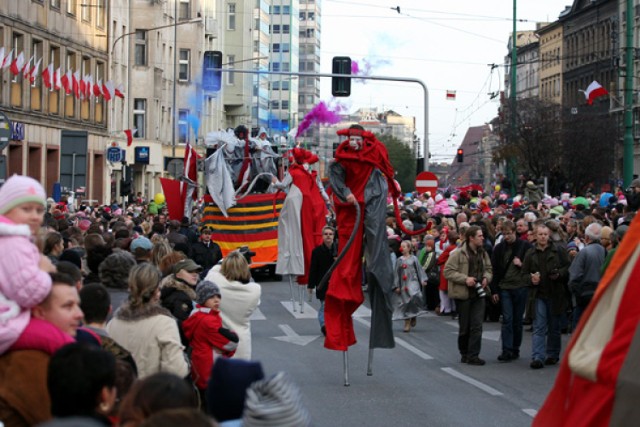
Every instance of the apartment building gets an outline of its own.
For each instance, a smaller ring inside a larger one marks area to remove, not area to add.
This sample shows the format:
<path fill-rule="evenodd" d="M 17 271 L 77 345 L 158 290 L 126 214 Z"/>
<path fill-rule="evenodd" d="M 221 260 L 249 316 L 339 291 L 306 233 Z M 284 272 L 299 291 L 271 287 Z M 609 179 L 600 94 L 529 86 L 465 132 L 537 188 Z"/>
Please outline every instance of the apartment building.
<path fill-rule="evenodd" d="M 563 28 L 561 23 L 557 21 L 538 29 L 537 33 L 539 37 L 540 62 L 539 71 L 539 95 L 540 99 L 560 104 L 562 104 L 562 89 L 563 85 L 562 80 L 563 48 Z"/>
<path fill-rule="evenodd" d="M 300 0 L 299 22 L 300 26 L 299 31 L 299 70 L 302 72 L 320 72 L 321 34 L 321 2 L 314 0 Z M 320 100 L 320 77 L 301 77 L 299 81 L 298 104 L 298 122 L 318 104 Z M 319 141 L 319 133 L 317 128 L 312 127 L 303 135 L 302 142 L 314 145 L 318 145 Z"/>

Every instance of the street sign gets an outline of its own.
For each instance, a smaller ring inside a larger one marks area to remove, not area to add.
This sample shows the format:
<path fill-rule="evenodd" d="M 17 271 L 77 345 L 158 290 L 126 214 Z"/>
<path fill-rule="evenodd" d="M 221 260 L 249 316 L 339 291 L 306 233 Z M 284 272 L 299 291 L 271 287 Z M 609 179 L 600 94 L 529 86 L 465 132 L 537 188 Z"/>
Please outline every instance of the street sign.
<path fill-rule="evenodd" d="M 416 186 L 416 190 L 420 193 L 430 192 L 434 197 L 438 187 L 438 179 L 436 175 L 432 172 L 424 171 L 417 175 L 415 184 Z"/>
<path fill-rule="evenodd" d="M 121 162 L 123 156 L 122 156 L 124 151 L 119 147 L 109 147 L 107 150 L 107 161 L 114 163 Z"/>

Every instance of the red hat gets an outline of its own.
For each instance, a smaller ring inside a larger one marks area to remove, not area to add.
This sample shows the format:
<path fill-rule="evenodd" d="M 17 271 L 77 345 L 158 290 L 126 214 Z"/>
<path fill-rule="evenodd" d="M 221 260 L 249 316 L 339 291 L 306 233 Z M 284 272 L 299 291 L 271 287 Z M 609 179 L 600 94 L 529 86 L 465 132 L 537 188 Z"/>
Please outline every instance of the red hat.
<path fill-rule="evenodd" d="M 319 160 L 318 156 L 310 151 L 306 150 L 304 150 L 305 152 L 304 163 L 313 164 L 319 161 Z"/>
<path fill-rule="evenodd" d="M 521 207 L 521 203 L 517 201 L 513 202 L 512 208 L 515 209 L 519 208 Z"/>
<path fill-rule="evenodd" d="M 305 150 L 301 148 L 295 147 L 291 152 L 292 155 L 296 163 L 300 164 L 304 163 L 305 159 Z"/>

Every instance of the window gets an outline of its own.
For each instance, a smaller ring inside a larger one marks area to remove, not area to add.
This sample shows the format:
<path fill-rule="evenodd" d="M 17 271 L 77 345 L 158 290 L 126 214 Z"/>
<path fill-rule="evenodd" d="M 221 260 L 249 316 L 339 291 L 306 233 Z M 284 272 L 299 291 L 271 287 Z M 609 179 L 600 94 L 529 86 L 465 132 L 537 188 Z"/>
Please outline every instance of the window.
<path fill-rule="evenodd" d="M 100 28 L 105 28 L 105 0 L 96 0 L 96 26 Z"/>
<path fill-rule="evenodd" d="M 289 34 L 290 32 L 290 25 L 286 24 L 284 25 L 282 25 L 282 33 L 285 34 Z"/>
<path fill-rule="evenodd" d="M 306 37 L 308 37 L 310 38 L 315 36 L 315 32 L 313 28 L 310 28 L 306 29 Z"/>
<path fill-rule="evenodd" d="M 281 109 L 286 110 L 290 109 L 289 108 L 289 101 L 287 100 L 283 100 L 281 104 Z"/>
<path fill-rule="evenodd" d="M 54 9 L 60 9 L 60 0 L 50 0 L 50 7 Z"/>
<path fill-rule="evenodd" d="M 190 81 L 190 49 L 180 49 L 179 54 L 179 70 L 178 81 Z"/>
<path fill-rule="evenodd" d="M 137 131 L 133 138 L 145 139 L 146 131 L 146 99 L 135 98 L 134 100 L 133 121 L 134 127 Z"/>
<path fill-rule="evenodd" d="M 75 117 L 75 97 L 73 91 L 69 92 L 71 93 L 64 97 L 65 113 L 65 117 Z M 67 54 L 65 62 L 65 70 L 73 73 L 77 68 L 76 54 L 67 50 Z M 71 82 L 69 84 L 71 87 Z"/>
<path fill-rule="evenodd" d="M 289 84 L 290 84 L 289 80 L 284 80 L 286 81 L 282 81 L 282 86 L 281 84 L 282 90 L 289 90 Z"/>
<path fill-rule="evenodd" d="M 315 20 L 315 12 L 308 12 L 307 17 L 308 20 L 313 21 Z"/>
<path fill-rule="evenodd" d="M 135 66 L 147 66 L 147 47 L 146 30 L 135 30 Z"/>
<path fill-rule="evenodd" d="M 227 68 L 231 69 L 235 68 L 235 55 L 228 55 L 227 58 L 227 65 L 226 63 Z M 227 72 L 227 85 L 231 85 L 235 84 L 235 73 L 233 72 Z"/>
<path fill-rule="evenodd" d="M 82 1 L 81 10 L 81 17 L 83 21 L 90 22 L 91 20 L 91 10 L 93 6 L 92 5 L 89 1 L 85 0 Z"/>
<path fill-rule="evenodd" d="M 283 43 L 282 46 L 282 52 L 290 52 L 290 44 L 288 43 Z"/>
<path fill-rule="evenodd" d="M 290 15 L 290 6 L 288 5 L 283 5 L 282 8 L 282 14 L 285 15 Z"/>
<path fill-rule="evenodd" d="M 80 116 L 82 120 L 90 120 L 90 105 L 89 101 L 90 97 L 90 87 L 88 94 L 86 87 L 87 81 L 83 80 L 84 82 L 80 87 L 82 91 L 80 95 L 81 99 L 80 108 Z M 85 76 L 88 76 L 92 74 L 91 69 L 91 58 L 84 56 L 81 62 L 80 78 L 85 79 Z"/>
<path fill-rule="evenodd" d="M 279 34 L 280 32 L 280 25 L 276 24 L 275 24 L 271 26 L 271 33 L 274 34 Z"/>
<path fill-rule="evenodd" d="M 279 62 L 275 62 L 271 64 L 272 70 L 270 71 L 274 71 L 279 72 L 280 70 L 280 64 Z"/>
<path fill-rule="evenodd" d="M 288 62 L 283 62 L 282 65 L 282 71 L 287 72 L 291 71 L 290 70 L 290 63 Z"/>
<path fill-rule="evenodd" d="M 189 131 L 188 122 L 189 110 L 179 110 L 178 117 L 178 143 L 185 143 L 189 142 Z"/>
<path fill-rule="evenodd" d="M 54 90 L 55 81 L 49 91 L 49 113 L 57 115 L 60 112 L 59 107 L 59 98 L 61 91 L 59 90 Z M 49 59 L 49 63 L 53 64 L 54 73 L 60 69 L 61 61 L 61 55 L 59 47 L 51 46 L 50 50 Z"/>
<path fill-rule="evenodd" d="M 280 7 L 279 5 L 275 5 L 271 7 L 271 14 L 275 15 L 279 15 L 280 13 Z"/>
<path fill-rule="evenodd" d="M 75 16 L 77 12 L 76 8 L 77 6 L 76 0 L 67 0 L 67 14 Z"/>
<path fill-rule="evenodd" d="M 273 110 L 278 110 L 280 105 L 278 100 L 272 100 L 270 103 L 270 108 Z"/>
<path fill-rule="evenodd" d="M 186 19 L 190 19 L 190 0 L 180 0 L 178 14 L 179 12 L 179 19 L 186 20 Z"/>
<path fill-rule="evenodd" d="M 300 11 L 302 12 L 299 12 L 299 19 L 302 21 L 306 20 L 306 13 L 304 11 Z"/>
<path fill-rule="evenodd" d="M 271 89 L 274 90 L 279 90 L 280 88 L 280 82 L 278 81 L 273 81 L 271 84 Z"/>
<path fill-rule="evenodd" d="M 276 53 L 279 52 L 280 52 L 280 44 L 278 43 L 274 43 L 272 46 L 272 52 Z"/>
<path fill-rule="evenodd" d="M 34 74 L 30 76 L 29 82 L 31 86 L 30 90 L 31 100 L 31 109 L 35 111 L 42 111 L 42 78 L 37 78 L 35 68 L 39 61 L 41 61 L 39 65 L 40 69 L 43 61 L 43 44 L 41 40 L 32 39 L 32 46 L 31 51 L 33 55 L 33 61 L 30 72 Z M 41 70 L 37 70 L 38 74 Z"/>
<path fill-rule="evenodd" d="M 235 30 L 236 28 L 236 4 L 234 3 L 229 3 L 227 6 L 227 30 Z"/>

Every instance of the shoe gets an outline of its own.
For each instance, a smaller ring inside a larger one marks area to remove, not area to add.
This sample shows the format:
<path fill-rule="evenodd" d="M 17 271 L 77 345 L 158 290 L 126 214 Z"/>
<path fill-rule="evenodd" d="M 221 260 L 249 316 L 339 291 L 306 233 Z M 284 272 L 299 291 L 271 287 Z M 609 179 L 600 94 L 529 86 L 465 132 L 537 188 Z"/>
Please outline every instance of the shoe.
<path fill-rule="evenodd" d="M 411 327 L 415 327 L 417 323 L 417 318 L 415 317 L 413 318 L 411 318 L 410 323 Z"/>
<path fill-rule="evenodd" d="M 462 355 L 461 358 L 461 363 L 468 363 L 469 361 L 469 360 L 468 356 L 464 355 Z"/>
<path fill-rule="evenodd" d="M 411 325 L 411 321 L 409 319 L 405 319 L 404 324 L 403 332 L 407 333 L 410 332 Z"/>
<path fill-rule="evenodd" d="M 559 359 L 557 358 L 547 357 L 544 362 L 544 364 L 548 366 L 555 365 L 559 362 Z"/>
<path fill-rule="evenodd" d="M 530 364 L 530 368 L 533 369 L 540 369 L 544 367 L 544 365 L 542 361 L 540 360 L 533 360 Z"/>
<path fill-rule="evenodd" d="M 469 358 L 467 364 L 472 365 L 478 366 L 482 366 L 485 365 L 486 362 L 482 359 L 481 360 L 478 356 L 474 356 Z"/>
<path fill-rule="evenodd" d="M 325 336 L 326 338 L 326 328 L 327 327 L 323 326 L 321 327 L 321 331 L 324 337 Z"/>
<path fill-rule="evenodd" d="M 503 351 L 497 358 L 498 361 L 503 362 L 508 362 L 513 360 L 515 359 L 514 354 L 508 351 Z"/>

